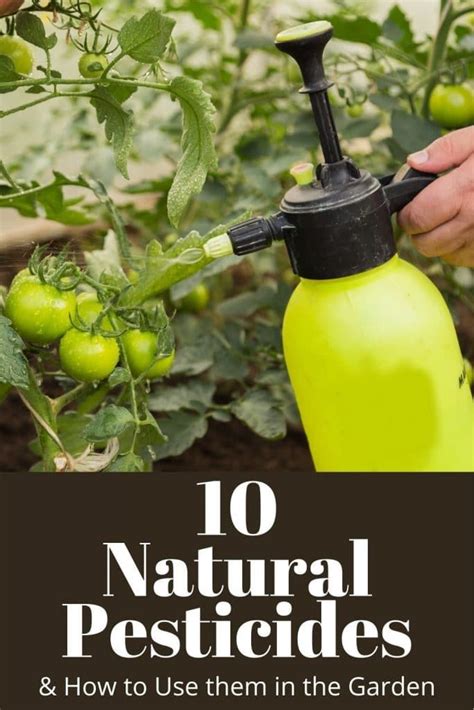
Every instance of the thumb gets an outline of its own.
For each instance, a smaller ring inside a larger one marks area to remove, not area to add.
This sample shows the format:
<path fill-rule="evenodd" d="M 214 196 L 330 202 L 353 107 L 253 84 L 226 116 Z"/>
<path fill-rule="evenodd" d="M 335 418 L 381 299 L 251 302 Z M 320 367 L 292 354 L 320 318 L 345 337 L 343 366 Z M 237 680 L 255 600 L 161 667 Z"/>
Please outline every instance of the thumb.
<path fill-rule="evenodd" d="M 434 172 L 442 172 L 458 166 L 467 160 L 471 154 L 474 154 L 474 125 L 466 128 L 454 131 L 436 140 L 424 150 L 412 154 L 408 156 L 407 161 L 410 166 L 421 171 Z"/>

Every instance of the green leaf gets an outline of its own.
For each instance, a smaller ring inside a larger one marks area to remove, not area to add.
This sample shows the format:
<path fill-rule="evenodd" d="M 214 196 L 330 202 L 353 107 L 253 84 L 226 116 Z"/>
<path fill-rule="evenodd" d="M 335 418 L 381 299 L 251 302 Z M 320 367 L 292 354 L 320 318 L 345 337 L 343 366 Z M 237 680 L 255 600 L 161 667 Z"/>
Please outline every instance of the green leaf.
<path fill-rule="evenodd" d="M 84 452 L 89 443 L 85 436 L 85 430 L 91 420 L 91 417 L 77 412 L 68 412 L 58 418 L 58 434 L 66 450 L 74 456 L 78 456 Z"/>
<path fill-rule="evenodd" d="M 180 3 L 179 7 L 173 9 L 176 11 L 186 11 L 192 13 L 197 20 L 207 29 L 219 30 L 221 26 L 221 19 L 217 5 L 214 6 L 206 0 L 191 0 L 188 2 Z"/>
<path fill-rule="evenodd" d="M 256 377 L 256 382 L 267 385 L 284 385 L 288 384 L 288 375 L 286 369 L 270 369 L 263 372 Z"/>
<path fill-rule="evenodd" d="M 184 76 L 173 78 L 168 89 L 178 98 L 183 112 L 183 131 L 181 145 L 183 153 L 182 157 L 178 164 L 175 177 L 168 195 L 168 214 L 171 224 L 177 226 L 190 198 L 201 191 L 209 171 L 217 168 L 217 158 L 213 142 L 213 133 L 215 132 L 214 117 L 215 110 L 210 97 L 204 90 L 201 82 Z"/>
<path fill-rule="evenodd" d="M 425 147 L 441 135 L 441 129 L 437 125 L 418 116 L 404 112 L 400 110 L 395 110 L 392 115 L 392 125 L 393 139 L 406 155 L 419 150 Z"/>
<path fill-rule="evenodd" d="M 233 403 L 231 409 L 234 415 L 256 433 L 264 438 L 273 439 L 278 439 L 283 438 L 286 434 L 286 424 L 285 417 L 279 405 L 278 401 L 274 399 L 270 392 L 263 390 L 252 390 L 247 393 L 239 400 Z"/>
<path fill-rule="evenodd" d="M 108 383 L 111 388 L 113 388 L 126 383 L 130 382 L 131 376 L 128 370 L 118 366 L 110 376 L 108 380 Z"/>
<path fill-rule="evenodd" d="M 394 5 L 391 9 L 389 14 L 383 25 L 383 32 L 385 36 L 395 44 L 405 51 L 413 50 L 416 46 L 414 36 L 410 22 L 404 12 L 398 5 Z"/>
<path fill-rule="evenodd" d="M 41 94 L 46 92 L 45 88 L 39 85 L 35 85 L 26 90 L 27 95 L 28 94 Z"/>
<path fill-rule="evenodd" d="M 127 472 L 134 473 L 143 472 L 145 469 L 145 464 L 142 458 L 131 452 L 127 453 L 127 454 L 119 456 L 106 470 L 106 472 Z"/>
<path fill-rule="evenodd" d="M 0 314 L 0 383 L 6 384 L 23 389 L 27 389 L 29 385 L 29 376 L 27 362 L 23 352 L 23 344 L 21 339 L 11 325 L 10 321 L 5 317 Z"/>
<path fill-rule="evenodd" d="M 118 249 L 125 261 L 130 260 L 130 246 L 125 224 L 121 214 L 116 204 L 109 195 L 105 186 L 102 182 L 92 179 L 88 181 L 87 186 L 92 189 L 95 195 L 108 212 L 116 236 Z"/>
<path fill-rule="evenodd" d="M 188 294 L 205 279 L 220 273 L 226 271 L 240 263 L 243 258 L 231 254 L 231 256 L 220 258 L 207 265 L 196 274 L 190 278 L 180 281 L 172 286 L 170 294 L 173 302 L 177 302 Z"/>
<path fill-rule="evenodd" d="M 215 380 L 222 380 L 220 379 L 242 381 L 248 374 L 248 365 L 246 361 L 238 351 L 223 347 L 218 347 L 215 352 L 215 363 L 209 375 Z"/>
<path fill-rule="evenodd" d="M 258 49 L 262 49 L 267 50 L 271 48 L 272 52 L 275 48 L 273 38 L 272 36 L 247 27 L 246 29 L 238 33 L 235 42 L 236 47 L 243 50 Z"/>
<path fill-rule="evenodd" d="M 116 235 L 113 231 L 109 231 L 104 240 L 103 248 L 83 253 L 90 275 L 98 281 L 104 273 L 113 275 L 122 273 L 120 252 Z"/>
<path fill-rule="evenodd" d="M 282 352 L 282 341 L 281 324 L 273 325 L 261 322 L 256 324 L 255 331 L 255 336 L 259 346 L 265 346 L 266 348 L 270 348 L 277 352 Z"/>
<path fill-rule="evenodd" d="M 175 386 L 163 385 L 156 388 L 149 397 L 149 408 L 155 411 L 164 412 L 178 411 L 182 409 L 193 409 L 196 404 L 207 408 L 211 406 L 212 401 L 216 388 L 214 384 L 196 379 Z"/>
<path fill-rule="evenodd" d="M 369 98 L 370 102 L 379 108 L 384 111 L 391 112 L 399 107 L 400 103 L 399 99 L 386 94 L 378 93 L 376 94 L 372 94 Z"/>
<path fill-rule="evenodd" d="M 124 177 L 128 179 L 128 159 L 132 145 L 132 140 L 134 128 L 134 118 L 132 112 L 123 108 L 120 102 L 108 88 L 99 86 L 90 94 L 92 106 L 96 109 L 98 122 L 105 125 L 105 131 L 107 140 L 111 142 L 114 150 L 116 164 L 118 169 Z"/>
<path fill-rule="evenodd" d="M 167 443 L 167 438 L 161 429 L 156 420 L 148 410 L 145 417 L 141 422 L 135 445 L 135 451 L 140 453 L 146 448 Z"/>
<path fill-rule="evenodd" d="M 4 55 L 0 55 L 0 93 L 8 93 L 16 90 L 16 87 L 3 87 L 2 84 L 6 83 L 15 82 L 22 79 L 23 77 L 15 71 L 14 64 L 10 58 Z M 0 114 L 1 117 L 1 111 Z"/>
<path fill-rule="evenodd" d="M 164 255 L 160 258 L 147 259 L 145 268 L 140 274 L 139 282 L 126 291 L 121 299 L 121 304 L 129 307 L 143 303 L 150 298 L 158 296 L 169 289 L 174 284 L 193 275 L 209 264 L 214 262 L 214 258 L 205 256 L 203 246 L 209 239 L 225 232 L 233 225 L 248 218 L 250 213 L 246 212 L 225 225 L 219 224 L 204 236 L 194 230 L 185 237 L 178 239 L 174 245 L 166 251 Z M 202 255 L 201 258 L 189 260 L 185 257 L 190 254 L 194 256 L 198 249 Z"/>
<path fill-rule="evenodd" d="M 168 442 L 154 449 L 157 460 L 161 460 L 166 458 L 180 455 L 194 444 L 197 439 L 204 437 L 208 430 L 208 422 L 206 418 L 201 415 L 182 412 L 171 413 L 169 418 L 161 422 L 161 429 L 168 438 Z"/>
<path fill-rule="evenodd" d="M 220 304 L 217 308 L 218 312 L 223 316 L 228 317 L 246 317 L 251 315 L 257 311 L 263 308 L 271 307 L 276 296 L 275 289 L 267 285 L 259 287 L 256 291 L 243 293 L 228 299 Z"/>
<path fill-rule="evenodd" d="M 15 28 L 18 35 L 26 41 L 46 51 L 54 48 L 57 43 L 57 37 L 54 33 L 49 36 L 46 35 L 45 26 L 39 17 L 33 13 L 29 12 L 20 12 L 16 17 Z"/>
<path fill-rule="evenodd" d="M 367 44 L 371 45 L 381 36 L 381 28 L 379 24 L 361 15 L 348 15 L 337 14 L 318 19 L 326 19 L 333 25 L 335 38 L 342 40 Z"/>
<path fill-rule="evenodd" d="M 100 411 L 87 426 L 84 432 L 84 436 L 88 442 L 101 442 L 118 436 L 124 432 L 130 425 L 134 423 L 134 419 L 132 415 L 126 408 L 111 404 Z"/>
<path fill-rule="evenodd" d="M 78 198 L 65 200 L 62 191 L 63 187 L 70 185 L 84 187 L 88 185 L 80 178 L 70 179 L 55 171 L 54 176 L 54 182 L 40 188 L 37 182 L 27 184 L 23 182 L 16 186 L 0 184 L 0 195 L 11 196 L 8 200 L 0 201 L 0 207 L 14 208 L 21 214 L 28 217 L 46 217 L 57 222 L 70 225 L 82 225 L 89 224 L 92 220 L 92 216 L 87 213 L 77 209 L 71 209 L 71 206 L 78 205 Z M 22 195 L 23 191 L 39 188 L 37 192 L 27 195 Z"/>
<path fill-rule="evenodd" d="M 176 358 L 173 365 L 172 374 L 198 375 L 207 370 L 214 363 L 214 352 L 215 344 L 213 339 L 209 336 L 200 339 L 198 342 L 178 348 Z"/>
<path fill-rule="evenodd" d="M 118 39 L 122 52 L 138 62 L 146 64 L 152 64 L 158 61 L 163 54 L 169 42 L 176 21 L 154 9 L 148 12 L 140 19 L 133 17 L 128 20 L 119 32 Z"/>
<path fill-rule="evenodd" d="M 125 103 L 138 90 L 138 87 L 132 83 L 128 85 L 110 85 L 107 87 L 110 94 L 121 104 Z"/>
<path fill-rule="evenodd" d="M 355 119 L 350 122 L 344 130 L 343 134 L 345 139 L 364 138 L 369 137 L 375 129 L 379 127 L 381 120 L 381 116 L 374 116 L 365 118 Z"/>

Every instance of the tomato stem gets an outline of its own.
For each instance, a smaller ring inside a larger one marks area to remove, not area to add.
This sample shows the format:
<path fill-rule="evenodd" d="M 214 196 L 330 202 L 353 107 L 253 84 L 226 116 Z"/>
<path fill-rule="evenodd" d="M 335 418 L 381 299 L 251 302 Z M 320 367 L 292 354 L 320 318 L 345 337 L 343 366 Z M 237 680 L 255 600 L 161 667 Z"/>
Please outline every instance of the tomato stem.
<path fill-rule="evenodd" d="M 86 393 L 87 390 L 91 389 L 89 385 L 83 383 L 78 385 L 74 388 L 62 395 L 58 397 L 51 401 L 51 406 L 53 414 L 56 416 L 67 406 L 76 400 L 82 395 Z"/>
<path fill-rule="evenodd" d="M 25 390 L 18 390 L 21 399 L 33 417 L 42 453 L 42 467 L 44 472 L 52 472 L 56 471 L 55 457 L 59 454 L 66 454 L 65 450 L 59 438 L 57 431 L 57 422 L 51 401 L 47 396 L 43 394 L 37 382 L 33 371 L 29 368 L 29 387 Z"/>
<path fill-rule="evenodd" d="M 434 38 L 428 61 L 427 69 L 431 78 L 426 85 L 422 109 L 422 113 L 425 118 L 429 118 L 429 102 L 431 94 L 437 82 L 438 70 L 444 58 L 451 27 L 456 18 L 456 14 L 453 9 L 453 4 L 452 0 L 441 0 L 438 30 Z"/>

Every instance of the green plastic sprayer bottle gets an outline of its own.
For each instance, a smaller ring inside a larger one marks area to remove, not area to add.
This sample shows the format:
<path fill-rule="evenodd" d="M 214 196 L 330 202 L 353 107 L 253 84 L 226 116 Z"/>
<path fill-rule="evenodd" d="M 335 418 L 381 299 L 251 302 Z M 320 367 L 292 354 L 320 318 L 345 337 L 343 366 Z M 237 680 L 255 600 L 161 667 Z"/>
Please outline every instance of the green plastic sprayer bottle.
<path fill-rule="evenodd" d="M 326 90 L 332 85 L 326 79 L 322 61 L 323 51 L 333 32 L 328 22 L 316 22 L 279 33 L 275 45 L 292 56 L 299 64 L 305 82 L 301 91 L 309 95 L 325 159 L 315 172 L 313 166 L 305 163 L 292 171 L 297 183 L 283 198 L 280 212 L 268 219 L 256 218 L 235 227 L 206 245 L 207 254 L 217 257 L 233 252 L 242 255 L 270 246 L 274 240 L 285 240 L 293 269 L 302 279 L 290 299 L 284 321 L 283 335 L 285 358 L 317 471 L 473 471 L 473 405 L 454 326 L 447 307 L 439 291 L 423 273 L 397 256 L 390 217 L 438 177 L 405 169 L 380 181 L 342 155 Z"/>

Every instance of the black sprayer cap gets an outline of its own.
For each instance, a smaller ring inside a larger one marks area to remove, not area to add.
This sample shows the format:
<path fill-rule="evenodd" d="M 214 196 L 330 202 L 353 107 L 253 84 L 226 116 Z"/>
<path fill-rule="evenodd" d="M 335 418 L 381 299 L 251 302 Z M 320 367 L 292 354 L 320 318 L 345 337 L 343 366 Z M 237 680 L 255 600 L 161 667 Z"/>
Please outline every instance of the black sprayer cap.
<path fill-rule="evenodd" d="M 258 218 L 237 226 L 228 232 L 234 253 L 243 254 L 267 247 L 274 239 L 285 239 L 294 272 L 307 279 L 326 279 L 343 277 L 372 269 L 388 261 L 396 252 L 391 215 L 405 205 L 438 176 L 410 170 L 379 180 L 357 167 L 349 158 L 343 156 L 327 92 L 332 84 L 326 79 L 323 63 L 324 50 L 333 33 L 330 22 L 322 21 L 298 26 L 280 33 L 275 42 L 278 49 L 290 55 L 299 65 L 304 83 L 300 93 L 309 95 L 325 161 L 319 165 L 315 175 L 312 166 L 304 165 L 293 171 L 297 185 L 288 191 L 281 202 L 281 212 L 268 219 Z"/>
<path fill-rule="evenodd" d="M 325 77 L 322 54 L 333 33 L 330 23 L 323 21 L 300 26 L 280 33 L 275 40 L 277 48 L 293 57 L 300 67 L 304 82 L 301 92 L 309 95 L 325 161 L 317 170 L 317 180 L 309 184 L 296 186 L 285 195 L 281 205 L 282 212 L 297 229 L 285 239 L 293 268 L 301 276 L 312 279 L 334 278 L 364 271 L 379 265 L 392 257 L 396 252 L 390 215 L 380 182 L 365 172 L 358 169 L 350 159 L 343 157 L 327 92 L 331 84 Z"/>

